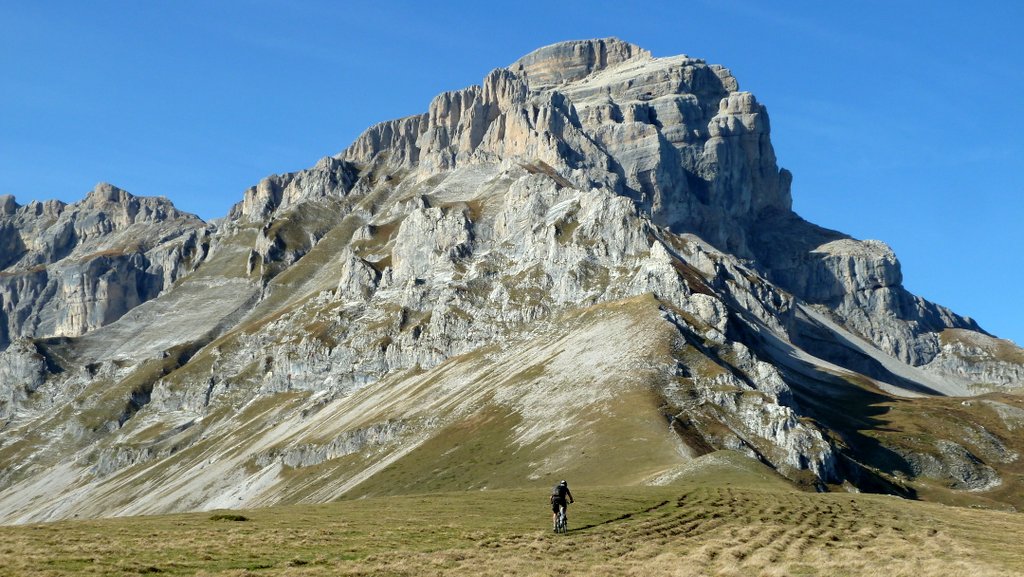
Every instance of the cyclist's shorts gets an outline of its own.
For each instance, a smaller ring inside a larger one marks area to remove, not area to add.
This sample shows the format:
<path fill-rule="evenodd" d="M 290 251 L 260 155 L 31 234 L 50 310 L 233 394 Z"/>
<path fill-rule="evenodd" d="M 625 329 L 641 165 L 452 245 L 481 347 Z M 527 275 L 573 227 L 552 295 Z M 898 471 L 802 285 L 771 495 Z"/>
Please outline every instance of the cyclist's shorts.
<path fill-rule="evenodd" d="M 566 506 L 566 502 L 567 501 L 563 500 L 556 499 L 552 501 L 552 509 L 553 513 L 558 513 L 560 510 L 560 508 Z"/>

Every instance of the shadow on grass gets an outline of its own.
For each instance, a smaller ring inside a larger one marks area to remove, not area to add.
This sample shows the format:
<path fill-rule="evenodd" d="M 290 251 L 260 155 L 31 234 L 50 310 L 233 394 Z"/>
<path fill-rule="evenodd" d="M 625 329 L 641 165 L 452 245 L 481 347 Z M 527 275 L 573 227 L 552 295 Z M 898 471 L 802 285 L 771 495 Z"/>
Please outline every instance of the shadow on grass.
<path fill-rule="evenodd" d="M 671 502 L 666 500 L 640 511 L 624 513 L 614 518 L 599 522 L 586 525 L 576 528 L 569 529 L 569 532 L 578 532 L 619 522 L 631 519 L 636 515 L 653 512 L 669 504 Z"/>

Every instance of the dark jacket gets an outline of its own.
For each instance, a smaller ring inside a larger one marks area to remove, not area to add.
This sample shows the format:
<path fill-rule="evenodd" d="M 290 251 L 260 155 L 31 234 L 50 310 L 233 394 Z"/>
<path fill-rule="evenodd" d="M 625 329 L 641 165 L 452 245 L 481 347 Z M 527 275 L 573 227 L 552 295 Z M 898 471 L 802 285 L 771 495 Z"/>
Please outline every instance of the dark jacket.
<path fill-rule="evenodd" d="M 567 502 L 565 501 L 571 502 L 574 500 L 567 486 L 557 485 L 552 489 L 551 502 Z"/>

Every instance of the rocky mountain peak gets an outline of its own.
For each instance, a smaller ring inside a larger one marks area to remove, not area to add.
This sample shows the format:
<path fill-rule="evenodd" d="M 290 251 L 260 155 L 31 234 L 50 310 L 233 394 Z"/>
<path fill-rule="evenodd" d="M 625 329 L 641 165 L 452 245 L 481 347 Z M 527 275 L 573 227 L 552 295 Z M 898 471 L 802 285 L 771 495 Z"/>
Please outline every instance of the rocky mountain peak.
<path fill-rule="evenodd" d="M 117 228 L 125 227 L 138 222 L 174 220 L 200 221 L 200 219 L 195 215 L 178 210 L 171 201 L 163 197 L 144 197 L 136 196 L 112 184 L 103 182 L 96 185 L 81 202 L 71 206 L 72 211 L 76 214 L 75 220 L 85 221 L 97 218 L 110 221 Z"/>
<path fill-rule="evenodd" d="M 608 38 L 560 42 L 539 49 L 524 56 L 508 67 L 511 71 L 522 73 L 533 87 L 537 89 L 580 80 L 594 73 L 629 61 L 648 59 L 652 57 L 650 52 L 635 45 L 615 38 Z"/>
<path fill-rule="evenodd" d="M 21 206 L 17 204 L 15 197 L 12 195 L 0 195 L 0 214 L 7 215 L 12 215 Z"/>
<path fill-rule="evenodd" d="M 109 183 L 101 182 L 96 185 L 92 190 L 88 192 L 85 198 L 85 202 L 95 205 L 107 203 L 117 203 L 129 201 L 135 197 L 126 191 Z"/>
<path fill-rule="evenodd" d="M 201 246 L 208 227 L 198 217 L 180 211 L 166 198 L 137 197 L 109 183 L 99 183 L 81 201 L 68 205 L 58 201 L 33 202 L 20 207 L 7 196 L 0 217 L 0 351 L 20 337 L 76 336 L 115 321 L 127 311 L 157 295 L 181 274 L 195 264 L 192 260 Z"/>
<path fill-rule="evenodd" d="M 738 93 L 738 84 L 727 69 L 684 56 L 653 58 L 649 52 L 631 44 L 613 38 L 558 43 L 528 54 L 507 68 L 492 71 L 480 85 L 441 94 L 431 102 L 426 113 L 375 125 L 338 157 L 362 165 L 381 161 L 394 169 L 414 169 L 422 175 L 493 162 L 545 162 L 577 187 L 605 186 L 631 198 L 660 224 L 697 232 L 717 245 L 752 257 L 747 231 L 751 222 L 767 210 L 790 211 L 789 174 L 778 168 L 770 141 L 767 113 L 750 93 Z"/>
<path fill-rule="evenodd" d="M 694 456 L 725 448 L 756 458 L 795 482 L 823 489 L 878 490 L 913 496 L 916 487 L 973 490 L 963 501 L 1005 482 L 993 499 L 1020 499 L 1014 462 L 1024 445 L 1012 431 L 1024 423 L 1024 404 L 1008 393 L 1024 388 L 1024 351 L 984 334 L 972 321 L 905 291 L 898 261 L 889 246 L 816 227 L 791 211 L 790 174 L 776 163 L 767 109 L 723 67 L 685 56 L 660 57 L 614 38 L 545 46 L 472 85 L 436 95 L 420 114 L 371 126 L 340 154 L 293 173 L 268 176 L 254 185 L 216 228 L 178 211 L 166 200 L 135 197 L 110 185 L 98 185 L 86 200 L 42 216 L 39 204 L 0 210 L 0 215 L 0 422 L 0 521 L 258 505 L 412 490 L 520 486 L 555 476 L 567 462 L 573 477 L 592 484 L 669 483 Z M 946 397 L 983 395 L 977 404 Z"/>

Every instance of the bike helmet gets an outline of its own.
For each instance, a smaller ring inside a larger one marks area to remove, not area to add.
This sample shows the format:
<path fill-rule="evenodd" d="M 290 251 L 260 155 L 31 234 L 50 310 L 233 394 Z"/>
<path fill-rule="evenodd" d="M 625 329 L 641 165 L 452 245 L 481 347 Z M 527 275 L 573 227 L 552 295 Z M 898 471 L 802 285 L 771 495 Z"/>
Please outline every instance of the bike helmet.
<path fill-rule="evenodd" d="M 561 480 L 559 484 L 561 486 L 567 486 L 567 481 L 565 480 Z"/>

